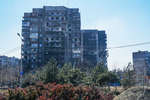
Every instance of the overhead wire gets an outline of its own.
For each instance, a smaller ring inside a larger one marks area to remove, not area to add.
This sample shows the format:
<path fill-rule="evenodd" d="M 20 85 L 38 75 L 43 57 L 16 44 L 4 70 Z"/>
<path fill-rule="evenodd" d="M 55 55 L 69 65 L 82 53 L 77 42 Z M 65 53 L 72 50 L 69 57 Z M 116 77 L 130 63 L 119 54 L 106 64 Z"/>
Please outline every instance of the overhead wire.
<path fill-rule="evenodd" d="M 143 42 L 141 43 L 137 43 L 133 44 L 123 45 L 114 47 L 110 47 L 107 49 L 114 49 L 121 48 L 125 48 L 130 47 L 143 45 L 150 44 L 150 42 Z"/>
<path fill-rule="evenodd" d="M 4 52 L 3 51 L 0 55 L 10 54 L 11 53 L 16 51 L 20 49 L 19 45 L 18 47 L 13 48 Z"/>
<path fill-rule="evenodd" d="M 138 43 L 125 45 L 118 46 L 112 47 L 108 47 L 107 50 L 111 49 L 115 49 L 124 48 L 137 46 L 150 44 L 150 42 L 141 42 L 143 43 Z M 2 53 L 0 54 L 2 55 L 9 54 L 16 51 L 16 50 L 20 49 L 20 46 L 13 48 Z M 54 50 L 49 50 L 52 51 Z M 86 49 L 88 49 L 87 47 Z M 56 51 L 55 49 L 54 51 Z M 83 47 L 82 46 L 82 48 L 83 48 Z M 59 51 L 60 51 L 60 50 L 59 49 Z"/>

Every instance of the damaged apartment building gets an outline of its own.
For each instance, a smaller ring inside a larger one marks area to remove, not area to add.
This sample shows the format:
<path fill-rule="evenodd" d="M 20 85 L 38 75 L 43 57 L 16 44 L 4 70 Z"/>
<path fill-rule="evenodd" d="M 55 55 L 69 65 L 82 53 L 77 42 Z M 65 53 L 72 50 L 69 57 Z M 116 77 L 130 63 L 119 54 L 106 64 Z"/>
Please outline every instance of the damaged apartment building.
<path fill-rule="evenodd" d="M 42 66 L 48 62 L 51 58 L 55 58 L 60 65 L 64 64 L 65 63 L 70 62 L 74 64 L 77 64 L 80 60 L 80 16 L 79 9 L 77 8 L 68 8 L 61 6 L 45 6 L 42 8 L 34 8 L 32 12 L 30 13 L 24 13 L 24 16 L 22 22 L 22 34 L 23 38 L 22 53 L 22 59 L 24 67 L 34 68 L 37 67 Z"/>
<path fill-rule="evenodd" d="M 86 53 L 82 54 L 81 53 L 83 48 L 81 44 L 81 28 L 80 13 L 78 8 L 67 8 L 63 6 L 45 6 L 42 8 L 33 8 L 32 12 L 28 12 L 24 14 L 22 22 L 22 34 L 23 38 L 22 51 L 22 61 L 24 69 L 32 69 L 45 65 L 51 58 L 55 58 L 60 66 L 64 64 L 65 63 L 72 63 L 72 65 L 76 65 L 80 63 L 84 58 L 85 56 L 81 57 Z M 105 45 L 103 49 L 107 49 L 106 48 L 106 41 L 104 41 L 104 44 L 101 41 L 97 40 L 96 46 L 97 49 L 96 50 L 100 53 L 97 53 L 98 55 L 95 61 L 103 60 L 105 63 L 107 59 L 99 59 L 101 58 L 99 57 L 104 55 L 100 55 L 101 50 L 100 46 L 97 46 L 98 45 Z M 95 31 L 99 37 L 101 35 L 99 34 L 104 34 L 99 39 L 105 37 L 106 39 L 105 32 L 103 31 Z M 89 41 L 84 39 L 85 41 L 83 42 L 85 42 Z M 104 54 L 105 56 L 105 53 L 101 53 Z M 85 45 L 88 46 L 88 44 Z"/>
<path fill-rule="evenodd" d="M 133 62 L 135 74 L 135 78 L 136 76 L 135 81 L 137 86 L 147 85 L 150 86 L 150 77 L 149 79 L 150 75 L 150 52 L 146 51 L 139 51 L 137 52 L 133 52 Z"/>
<path fill-rule="evenodd" d="M 102 64 L 107 67 L 107 42 L 106 38 L 107 39 L 105 31 L 93 30 L 90 29 L 86 30 L 81 30 L 81 44 L 82 50 L 81 48 L 82 53 L 81 51 L 82 57 L 81 55 L 81 60 L 83 63 L 87 63 L 91 65 L 91 66 L 95 66 L 100 63 L 101 64 Z"/>

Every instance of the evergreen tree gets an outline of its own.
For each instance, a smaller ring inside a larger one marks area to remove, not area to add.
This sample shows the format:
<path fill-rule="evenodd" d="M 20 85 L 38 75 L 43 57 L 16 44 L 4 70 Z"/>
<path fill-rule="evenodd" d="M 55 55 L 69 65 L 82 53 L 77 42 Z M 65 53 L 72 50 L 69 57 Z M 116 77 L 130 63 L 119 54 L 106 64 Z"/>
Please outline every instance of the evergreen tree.
<path fill-rule="evenodd" d="M 74 68 L 70 65 L 72 64 L 65 64 L 59 71 L 58 77 L 59 81 L 59 83 L 64 84 L 65 83 L 69 83 L 75 85 L 80 85 L 78 84 L 83 83 L 83 80 L 86 74 L 83 72 L 81 72 L 81 70 L 77 68 Z"/>
<path fill-rule="evenodd" d="M 100 74 L 105 73 L 108 71 L 106 67 L 102 64 L 97 65 L 93 70 L 92 75 L 93 82 L 97 84 L 97 79 Z"/>
<path fill-rule="evenodd" d="M 46 83 L 51 82 L 57 82 L 57 78 L 58 70 L 57 63 L 55 59 L 51 59 L 48 63 L 48 64 L 44 66 L 43 73 L 45 74 L 44 77 L 45 77 L 45 81 Z"/>

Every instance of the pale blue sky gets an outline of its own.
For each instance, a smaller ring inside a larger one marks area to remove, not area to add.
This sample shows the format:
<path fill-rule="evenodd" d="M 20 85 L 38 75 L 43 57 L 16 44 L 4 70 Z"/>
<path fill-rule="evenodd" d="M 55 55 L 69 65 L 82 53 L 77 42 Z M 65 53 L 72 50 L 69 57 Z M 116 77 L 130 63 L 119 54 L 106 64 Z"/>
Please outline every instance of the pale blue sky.
<path fill-rule="evenodd" d="M 108 47 L 118 46 L 123 45 L 135 43 L 144 42 L 150 41 L 150 0 L 1 0 L 0 3 L 0 55 L 4 54 L 3 52 L 7 51 L 13 48 L 20 46 L 20 42 L 16 34 L 17 32 L 21 32 L 21 22 L 24 12 L 29 12 L 34 8 L 38 8 L 43 6 L 44 5 L 53 6 L 57 5 L 80 9 L 81 17 L 82 29 L 93 29 L 106 30 L 106 31 L 108 38 Z M 132 61 L 132 52 L 140 50 L 149 50 L 150 52 L 150 45 L 145 45 L 141 46 L 127 48 L 109 50 L 108 66 L 110 69 L 119 68 L 123 68 L 128 62 Z M 20 57 L 20 51 L 19 49 L 14 52 L 5 55 Z"/>

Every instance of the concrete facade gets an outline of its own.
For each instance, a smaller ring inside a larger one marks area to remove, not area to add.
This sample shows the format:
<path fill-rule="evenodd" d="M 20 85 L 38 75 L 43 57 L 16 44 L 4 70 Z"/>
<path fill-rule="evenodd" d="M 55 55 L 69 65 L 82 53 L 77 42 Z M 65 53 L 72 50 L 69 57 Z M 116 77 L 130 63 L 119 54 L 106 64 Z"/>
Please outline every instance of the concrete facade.
<path fill-rule="evenodd" d="M 19 59 L 15 57 L 10 57 L 4 56 L 0 56 L 0 66 L 5 66 L 16 67 L 20 66 L 20 59 Z"/>
<path fill-rule="evenodd" d="M 23 38 L 22 53 L 22 60 L 24 69 L 33 69 L 44 65 L 51 59 L 49 58 L 54 58 L 59 62 L 57 63 L 61 65 L 67 62 L 71 62 L 72 64 L 76 64 L 81 61 L 80 60 L 80 54 L 81 56 L 80 49 L 81 44 L 80 21 L 80 16 L 79 9 L 77 8 L 67 8 L 63 6 L 45 6 L 42 8 L 34 8 L 32 12 L 28 13 L 24 13 L 24 16 L 22 22 L 22 34 Z"/>
<path fill-rule="evenodd" d="M 149 81 L 150 80 L 145 77 L 150 76 L 150 52 L 146 51 L 137 51 L 139 52 L 134 52 L 133 55 L 133 63 L 135 72 L 136 76 L 135 74 L 136 78 L 136 85 L 140 85 L 138 86 L 143 85 L 150 84 Z"/>
<path fill-rule="evenodd" d="M 81 33 L 81 39 L 82 43 L 81 41 L 82 54 L 81 61 L 83 62 L 87 62 L 91 64 L 93 66 L 95 66 L 100 63 L 105 64 L 103 65 L 107 67 L 107 49 L 106 51 L 107 45 L 107 39 L 105 31 L 94 30 L 90 30 L 90 29 L 88 30 L 82 30 Z"/>

